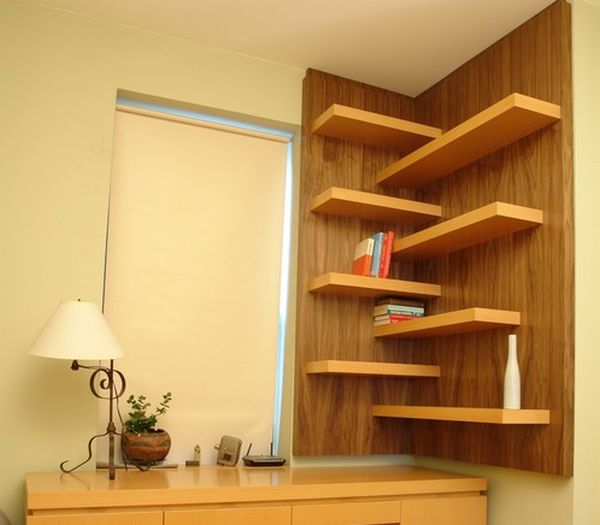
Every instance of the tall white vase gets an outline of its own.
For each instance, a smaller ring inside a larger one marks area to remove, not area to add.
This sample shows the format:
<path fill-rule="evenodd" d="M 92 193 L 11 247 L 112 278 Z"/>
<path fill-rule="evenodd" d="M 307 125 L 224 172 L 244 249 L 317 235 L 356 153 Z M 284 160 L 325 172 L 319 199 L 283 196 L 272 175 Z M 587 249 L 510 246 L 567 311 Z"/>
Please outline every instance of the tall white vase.
<path fill-rule="evenodd" d="M 520 381 L 520 375 L 517 356 L 517 337 L 514 333 L 508 336 L 508 356 L 505 373 L 504 384 L 504 409 L 520 409 L 521 405 L 520 392 L 521 388 Z"/>

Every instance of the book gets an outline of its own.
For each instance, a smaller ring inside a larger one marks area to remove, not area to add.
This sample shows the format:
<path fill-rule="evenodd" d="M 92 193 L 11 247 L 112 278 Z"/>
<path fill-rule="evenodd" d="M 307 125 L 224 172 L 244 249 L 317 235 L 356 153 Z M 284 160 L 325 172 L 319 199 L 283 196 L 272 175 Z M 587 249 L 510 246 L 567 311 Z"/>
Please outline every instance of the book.
<path fill-rule="evenodd" d="M 399 313 L 392 313 L 390 314 L 385 314 L 377 315 L 372 318 L 375 320 L 382 320 L 396 318 L 404 318 L 415 319 L 424 317 L 424 315 L 422 314 Z"/>
<path fill-rule="evenodd" d="M 374 243 L 373 254 L 370 269 L 370 276 L 375 277 L 379 277 L 384 239 L 384 232 L 379 232 L 372 236 Z"/>
<path fill-rule="evenodd" d="M 373 253 L 374 243 L 374 239 L 370 237 L 358 243 L 355 249 L 354 257 L 352 267 L 352 274 L 364 276 L 369 276 L 372 257 Z"/>
<path fill-rule="evenodd" d="M 379 277 L 385 278 L 389 277 L 390 268 L 391 262 L 391 257 L 393 248 L 393 244 L 395 235 L 392 230 L 388 230 L 384 235 L 383 242 L 381 258 L 379 272 Z"/>
<path fill-rule="evenodd" d="M 413 306 L 425 308 L 425 303 L 422 301 L 410 299 L 407 299 L 399 297 L 386 297 L 384 298 L 380 298 L 376 300 L 376 305 L 396 305 Z"/>
<path fill-rule="evenodd" d="M 379 315 L 374 317 L 374 321 L 382 321 L 387 320 L 391 321 L 402 320 L 411 320 L 424 316 L 420 315 L 400 314 L 387 314 L 383 315 Z"/>
<path fill-rule="evenodd" d="M 415 318 L 410 317 L 408 318 L 386 319 L 382 320 L 378 320 L 373 322 L 373 326 L 380 326 L 392 324 L 395 324 L 403 322 L 407 322 L 412 320 Z"/>
<path fill-rule="evenodd" d="M 398 305 L 388 304 L 381 305 L 375 306 L 373 311 L 375 316 L 379 315 L 392 314 L 399 314 L 403 313 L 406 314 L 419 315 L 423 316 L 425 313 L 425 307 L 413 306 Z"/>

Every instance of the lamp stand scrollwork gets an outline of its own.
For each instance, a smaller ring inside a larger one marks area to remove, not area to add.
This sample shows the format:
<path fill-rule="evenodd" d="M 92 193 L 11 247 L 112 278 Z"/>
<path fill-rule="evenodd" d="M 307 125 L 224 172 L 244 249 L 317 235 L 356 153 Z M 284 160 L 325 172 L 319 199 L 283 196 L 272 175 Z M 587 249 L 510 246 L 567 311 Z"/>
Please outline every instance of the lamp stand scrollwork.
<path fill-rule="evenodd" d="M 80 364 L 77 360 L 72 360 L 71 369 L 75 371 L 80 369 L 93 370 L 89 382 L 91 392 L 97 399 L 109 400 L 109 412 L 107 428 L 105 432 L 92 436 L 88 442 L 88 456 L 85 460 L 71 468 L 64 467 L 70 460 L 65 460 L 60 465 L 61 472 L 70 473 L 89 462 L 93 457 L 92 444 L 97 439 L 108 435 L 109 443 L 109 460 L 108 464 L 109 472 L 109 479 L 115 479 L 116 470 L 115 463 L 115 436 L 119 436 L 122 434 L 117 432 L 114 420 L 114 404 L 124 394 L 126 387 L 126 383 L 124 375 L 113 367 L 113 360 L 110 360 L 109 366 L 92 366 Z"/>

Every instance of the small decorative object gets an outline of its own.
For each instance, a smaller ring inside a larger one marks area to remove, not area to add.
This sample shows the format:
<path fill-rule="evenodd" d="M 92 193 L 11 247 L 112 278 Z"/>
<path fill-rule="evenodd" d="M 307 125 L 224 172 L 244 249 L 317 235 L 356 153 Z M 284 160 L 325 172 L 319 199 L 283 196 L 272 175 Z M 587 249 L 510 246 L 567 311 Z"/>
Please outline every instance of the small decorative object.
<path fill-rule="evenodd" d="M 141 467 L 149 467 L 158 464 L 164 460 L 170 450 L 171 442 L 170 436 L 165 430 L 156 428 L 158 416 L 165 414 L 172 399 L 172 394 L 167 392 L 152 414 L 148 415 L 147 411 L 151 404 L 143 394 L 136 397 L 132 394 L 127 400 L 132 409 L 129 413 L 129 418 L 124 424 L 125 430 L 122 435 L 122 450 L 125 461 Z"/>
<path fill-rule="evenodd" d="M 218 450 L 217 463 L 219 465 L 230 466 L 234 466 L 238 464 L 242 444 L 242 440 L 234 436 L 224 435 L 221 439 L 219 445 L 215 445 L 214 449 Z"/>
<path fill-rule="evenodd" d="M 190 467 L 195 466 L 200 466 L 201 452 L 200 445 L 196 444 L 193 451 L 193 459 L 191 460 L 186 460 L 185 465 Z"/>
<path fill-rule="evenodd" d="M 517 356 L 517 337 L 514 333 L 508 336 L 508 355 L 504 381 L 504 409 L 521 409 L 520 390 L 520 375 Z"/>

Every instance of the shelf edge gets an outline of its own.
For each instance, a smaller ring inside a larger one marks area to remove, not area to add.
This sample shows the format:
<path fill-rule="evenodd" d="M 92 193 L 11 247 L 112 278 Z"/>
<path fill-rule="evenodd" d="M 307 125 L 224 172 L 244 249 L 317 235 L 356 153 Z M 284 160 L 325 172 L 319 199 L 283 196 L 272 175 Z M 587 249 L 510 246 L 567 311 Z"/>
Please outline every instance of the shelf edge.
<path fill-rule="evenodd" d="M 418 377 L 435 378 L 440 377 L 440 367 L 437 365 L 428 365 L 405 363 L 373 362 L 361 361 L 327 360 L 318 360 L 305 363 L 304 368 L 305 373 L 310 374 L 335 375 L 381 376 L 390 377 Z"/>
<path fill-rule="evenodd" d="M 328 272 L 312 279 L 308 282 L 307 291 L 313 293 L 322 293 L 368 297 L 377 297 L 389 295 L 394 295 L 410 297 L 429 298 L 442 296 L 442 286 L 437 284 L 408 281 L 385 278 L 368 277 L 336 272 Z"/>
<path fill-rule="evenodd" d="M 452 407 L 385 405 L 373 405 L 372 414 L 376 417 L 383 417 L 440 421 L 510 425 L 545 425 L 550 423 L 550 411 L 546 409 L 522 409 L 518 410 L 498 408 Z"/>

